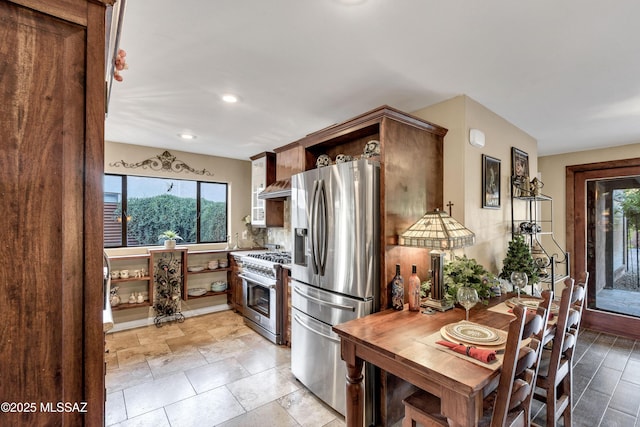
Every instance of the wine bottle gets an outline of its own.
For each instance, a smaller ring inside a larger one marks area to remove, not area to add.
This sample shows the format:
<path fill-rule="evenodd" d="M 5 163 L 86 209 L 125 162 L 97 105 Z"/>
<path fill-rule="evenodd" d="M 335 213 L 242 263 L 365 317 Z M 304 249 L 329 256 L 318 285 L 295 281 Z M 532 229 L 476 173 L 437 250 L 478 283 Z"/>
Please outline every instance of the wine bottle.
<path fill-rule="evenodd" d="M 412 273 L 408 280 L 408 297 L 409 311 L 420 311 L 420 279 L 416 273 L 416 265 L 412 265 Z"/>
<path fill-rule="evenodd" d="M 396 263 L 396 273 L 392 280 L 391 286 L 392 300 L 392 308 L 399 311 L 404 309 L 404 281 L 400 273 L 400 265 Z"/>

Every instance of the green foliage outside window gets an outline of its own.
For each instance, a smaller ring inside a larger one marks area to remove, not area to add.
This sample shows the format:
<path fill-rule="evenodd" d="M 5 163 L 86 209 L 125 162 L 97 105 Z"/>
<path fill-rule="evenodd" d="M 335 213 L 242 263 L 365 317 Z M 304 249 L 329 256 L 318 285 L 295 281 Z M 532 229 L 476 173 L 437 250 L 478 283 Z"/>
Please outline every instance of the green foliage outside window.
<path fill-rule="evenodd" d="M 133 219 L 127 223 L 128 241 L 137 245 L 156 245 L 160 243 L 158 237 L 166 228 L 176 231 L 178 235 L 182 236 L 184 243 L 196 243 L 196 200 L 189 198 L 182 198 L 171 195 L 161 195 L 150 198 L 136 198 L 128 200 L 127 214 Z M 208 242 L 218 242 L 227 240 L 226 231 L 226 204 L 222 202 L 214 202 L 206 200 L 201 200 L 201 241 Z"/>
<path fill-rule="evenodd" d="M 189 198 L 183 198 L 171 195 L 162 195 L 148 198 L 133 198 L 128 200 L 127 213 L 133 219 L 127 223 L 127 240 L 138 245 L 159 245 L 159 234 L 168 229 L 173 230 L 184 239 L 184 243 L 192 243 L 196 241 L 196 200 Z"/>
<path fill-rule="evenodd" d="M 159 236 L 167 230 L 172 230 L 182 237 L 182 243 L 215 243 L 228 241 L 228 186 L 222 183 L 117 175 L 105 175 L 104 222 L 106 247 L 129 246 L 151 246 L 163 243 Z M 122 242 L 122 234 L 126 229 L 126 241 Z M 198 207 L 198 193 L 200 198 Z"/>
<path fill-rule="evenodd" d="M 227 220 L 226 203 L 209 201 L 203 199 L 201 202 L 201 227 L 201 241 L 208 242 L 219 242 L 227 240 L 226 229 L 227 231 Z"/>

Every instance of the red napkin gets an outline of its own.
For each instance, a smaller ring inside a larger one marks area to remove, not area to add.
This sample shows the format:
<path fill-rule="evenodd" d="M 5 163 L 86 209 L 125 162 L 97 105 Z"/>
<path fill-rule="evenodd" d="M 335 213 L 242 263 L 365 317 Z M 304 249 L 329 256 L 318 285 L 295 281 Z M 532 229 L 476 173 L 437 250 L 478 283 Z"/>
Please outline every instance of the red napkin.
<path fill-rule="evenodd" d="M 496 353 L 494 350 L 482 349 L 477 348 L 473 346 L 466 346 L 462 344 L 457 344 L 447 341 L 437 341 L 437 345 L 438 344 L 445 346 L 461 354 L 466 355 L 483 362 L 487 363 L 491 362 L 496 359 Z"/>

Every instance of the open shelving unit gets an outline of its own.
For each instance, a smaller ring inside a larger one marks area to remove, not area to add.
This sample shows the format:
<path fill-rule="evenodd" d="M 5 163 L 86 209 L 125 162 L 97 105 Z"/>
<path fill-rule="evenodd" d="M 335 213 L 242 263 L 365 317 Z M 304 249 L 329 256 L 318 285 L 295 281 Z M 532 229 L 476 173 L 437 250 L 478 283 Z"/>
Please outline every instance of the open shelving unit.
<path fill-rule="evenodd" d="M 227 285 L 226 289 L 222 291 L 212 291 L 208 288 L 211 284 L 207 284 L 207 292 L 202 295 L 188 295 L 189 284 L 189 280 L 185 281 L 183 293 L 183 298 L 185 301 L 208 297 L 228 294 L 230 291 L 230 279 L 231 263 L 229 250 L 196 250 L 187 252 L 187 265 L 192 266 L 197 265 L 206 267 L 202 271 L 188 271 L 188 266 L 186 270 L 186 276 L 191 279 L 191 285 L 197 280 L 199 284 L 204 283 L 204 278 L 210 279 L 220 277 L 222 272 Z M 210 269 L 206 266 L 210 260 L 226 261 L 226 267 L 219 267 L 214 269 Z M 192 286 L 195 287 L 200 287 L 205 285 Z"/>
<path fill-rule="evenodd" d="M 146 254 L 123 255 L 109 255 L 112 271 L 129 270 L 129 277 L 123 278 L 111 278 L 111 287 L 119 286 L 121 301 L 119 305 L 111 307 L 113 311 L 119 311 L 154 306 L 157 296 L 154 277 L 157 273 L 156 259 L 160 254 L 175 251 L 183 253 L 180 270 L 181 279 L 180 290 L 180 301 L 185 301 L 227 295 L 228 301 L 232 299 L 231 275 L 233 274 L 231 250 L 189 250 L 185 247 L 178 246 L 174 249 L 166 249 L 162 247 L 150 248 Z M 214 269 L 206 268 L 200 271 L 188 271 L 188 265 L 202 265 L 206 267 L 209 260 L 227 261 L 227 266 Z M 210 282 L 217 278 L 227 283 L 227 288 L 222 291 L 210 291 Z M 131 293 L 142 293 L 148 296 L 143 303 L 128 303 L 128 297 Z M 197 287 L 207 287 L 207 292 L 199 296 L 188 295 L 190 285 Z M 135 277 L 135 270 L 145 270 L 146 274 L 140 277 Z"/>
<path fill-rule="evenodd" d="M 546 284 L 555 294 L 555 285 L 569 276 L 570 272 L 570 255 L 555 239 L 553 227 L 553 198 L 543 194 L 531 194 L 523 191 L 512 183 L 511 200 L 512 235 L 524 235 L 538 267 L 539 271 L 540 282 Z"/>
<path fill-rule="evenodd" d="M 114 311 L 151 306 L 152 302 L 153 289 L 152 282 L 152 272 L 150 254 L 145 254 L 127 255 L 113 256 L 109 257 L 113 273 L 113 271 L 129 270 L 129 277 L 125 278 L 111 276 L 111 289 L 117 286 L 123 291 L 119 293 L 121 301 L 118 305 L 110 307 Z M 128 296 L 131 292 L 135 293 L 142 292 L 146 292 L 147 298 L 143 303 L 128 303 Z M 135 274 L 135 270 L 144 271 L 147 273 L 141 276 Z"/>

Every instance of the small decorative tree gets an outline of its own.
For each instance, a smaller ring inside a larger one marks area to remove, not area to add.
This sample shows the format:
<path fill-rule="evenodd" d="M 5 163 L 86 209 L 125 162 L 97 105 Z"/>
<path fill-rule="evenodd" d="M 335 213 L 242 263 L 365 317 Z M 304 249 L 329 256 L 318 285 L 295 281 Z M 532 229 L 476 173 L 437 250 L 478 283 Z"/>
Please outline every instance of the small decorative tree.
<path fill-rule="evenodd" d="M 502 279 L 510 280 L 511 274 L 513 271 L 527 273 L 530 285 L 539 282 L 538 272 L 538 268 L 532 256 L 528 245 L 525 240 L 524 236 L 517 233 L 509 243 L 506 256 L 503 261 L 503 268 L 499 276 Z"/>

